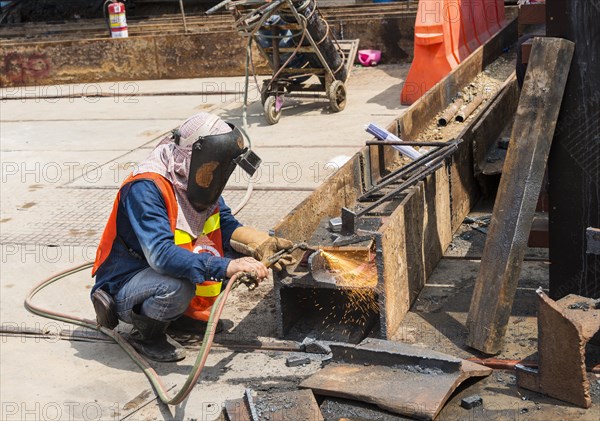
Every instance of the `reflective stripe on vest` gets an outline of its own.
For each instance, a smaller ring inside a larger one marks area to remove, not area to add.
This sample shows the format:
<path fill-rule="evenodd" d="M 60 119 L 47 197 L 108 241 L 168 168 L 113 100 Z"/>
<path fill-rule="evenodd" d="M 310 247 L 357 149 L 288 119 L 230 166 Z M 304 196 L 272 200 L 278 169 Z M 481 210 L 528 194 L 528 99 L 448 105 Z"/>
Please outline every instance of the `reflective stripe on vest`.
<path fill-rule="evenodd" d="M 220 281 L 206 281 L 201 284 L 196 284 L 196 290 L 195 295 L 201 297 L 214 297 L 218 296 L 221 292 L 222 282 Z"/>
<path fill-rule="evenodd" d="M 220 213 L 216 213 L 207 219 L 204 225 L 203 230 L 203 235 L 207 235 L 219 229 L 220 229 Z"/>

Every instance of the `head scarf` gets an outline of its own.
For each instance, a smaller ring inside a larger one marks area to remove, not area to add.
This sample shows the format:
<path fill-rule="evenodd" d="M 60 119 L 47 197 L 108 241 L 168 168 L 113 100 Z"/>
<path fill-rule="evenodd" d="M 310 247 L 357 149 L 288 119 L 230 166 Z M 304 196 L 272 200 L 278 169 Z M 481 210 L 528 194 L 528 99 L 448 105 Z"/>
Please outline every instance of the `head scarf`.
<path fill-rule="evenodd" d="M 195 141 L 201 136 L 215 135 L 230 132 L 231 128 L 222 120 L 213 114 L 203 112 L 195 115 L 186 120 L 177 130 L 180 137 L 179 145 L 175 144 L 173 135 L 169 135 L 162 139 L 152 152 L 149 157 L 142 161 L 134 171 L 133 175 L 149 172 L 156 173 L 164 177 L 172 184 L 178 204 L 177 229 L 184 231 L 196 238 L 201 235 L 206 221 L 214 211 L 217 203 L 202 211 L 197 211 L 189 201 L 186 193 L 189 174 L 192 146 Z"/>

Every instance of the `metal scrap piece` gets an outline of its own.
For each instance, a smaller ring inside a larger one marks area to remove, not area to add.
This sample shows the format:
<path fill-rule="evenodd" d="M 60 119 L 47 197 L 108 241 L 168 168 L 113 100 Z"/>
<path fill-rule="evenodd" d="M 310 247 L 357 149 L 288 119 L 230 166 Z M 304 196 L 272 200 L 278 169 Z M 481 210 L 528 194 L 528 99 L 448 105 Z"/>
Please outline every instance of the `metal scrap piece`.
<path fill-rule="evenodd" d="M 251 418 L 249 411 L 244 399 L 240 399 L 230 400 L 225 402 L 225 409 L 228 419 L 232 421 L 276 421 L 299 420 L 324 421 L 320 410 L 313 393 L 309 390 L 300 390 L 281 393 L 273 393 L 259 392 L 257 396 L 253 399 L 253 408 L 255 409 L 257 418 Z"/>
<path fill-rule="evenodd" d="M 534 391 L 588 409 L 592 403 L 590 395 L 590 386 L 586 371 L 585 356 L 585 348 L 588 341 L 600 331 L 600 309 L 596 309 L 596 300 L 571 294 L 557 301 L 553 301 L 539 288 L 537 292 L 539 298 L 538 323 L 538 370 L 520 364 L 516 366 L 517 382 L 519 387 Z"/>
<path fill-rule="evenodd" d="M 400 414 L 421 419 L 434 419 L 457 386 L 470 377 L 487 376 L 493 371 L 489 368 L 444 354 L 419 347 L 377 339 L 368 339 L 357 345 L 331 345 L 333 355 L 330 363 L 321 370 L 301 383 L 301 387 L 310 388 L 317 394 L 347 398 L 374 404 L 384 409 Z"/>
<path fill-rule="evenodd" d="M 255 407 L 253 398 L 252 393 L 253 393 L 252 389 L 248 388 L 246 388 L 244 393 L 244 397 L 248 406 L 249 411 L 250 415 L 252 421 L 259 421 L 259 417 Z"/>

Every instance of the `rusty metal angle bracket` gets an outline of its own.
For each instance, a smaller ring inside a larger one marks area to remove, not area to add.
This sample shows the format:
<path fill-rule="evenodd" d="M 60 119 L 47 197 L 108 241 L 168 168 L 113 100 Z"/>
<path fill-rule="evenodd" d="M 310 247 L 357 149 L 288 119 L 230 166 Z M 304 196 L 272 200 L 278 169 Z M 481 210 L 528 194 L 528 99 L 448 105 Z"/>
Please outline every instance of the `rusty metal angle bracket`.
<path fill-rule="evenodd" d="M 587 342 L 600 331 L 600 301 L 576 295 L 569 295 L 557 301 L 553 301 L 539 287 L 537 291 L 539 308 L 538 313 L 538 370 L 521 364 L 516 366 L 517 382 L 519 387 L 534 391 L 585 408 L 590 407 L 592 403 L 590 395 L 590 386 L 586 371 L 585 350 Z"/>

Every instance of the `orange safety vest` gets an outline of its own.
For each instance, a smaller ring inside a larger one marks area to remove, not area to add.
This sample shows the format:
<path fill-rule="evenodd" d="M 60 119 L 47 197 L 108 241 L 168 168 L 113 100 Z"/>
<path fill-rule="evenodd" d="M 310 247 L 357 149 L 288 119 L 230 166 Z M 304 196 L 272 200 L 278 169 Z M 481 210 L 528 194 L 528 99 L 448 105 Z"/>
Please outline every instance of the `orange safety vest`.
<path fill-rule="evenodd" d="M 113 204 L 113 208 L 102 236 L 97 250 L 95 262 L 92 271 L 92 276 L 95 276 L 96 272 L 109 256 L 117 233 L 116 222 L 118 208 L 120 201 L 120 194 L 122 187 L 134 181 L 141 180 L 152 180 L 160 190 L 165 201 L 167 213 L 175 244 L 195 253 L 201 253 L 206 252 L 219 257 L 223 256 L 222 237 L 220 226 L 220 215 L 218 206 L 205 223 L 203 230 L 203 235 L 195 239 L 189 234 L 176 228 L 178 205 L 171 183 L 159 174 L 149 172 L 136 175 L 131 175 L 126 178 L 121 187 Z M 221 281 L 202 280 L 204 281 L 196 284 L 196 293 L 184 314 L 195 319 L 207 321 L 209 317 L 211 307 L 221 291 Z"/>

